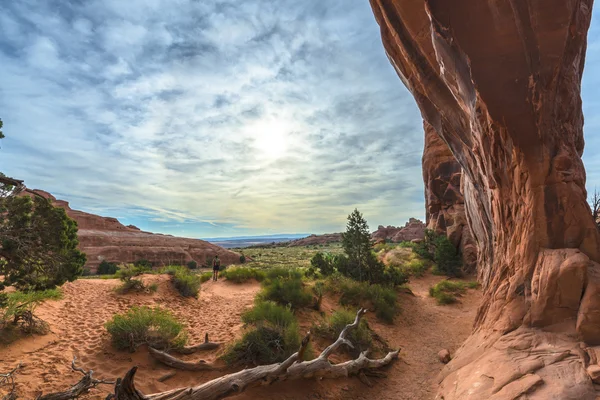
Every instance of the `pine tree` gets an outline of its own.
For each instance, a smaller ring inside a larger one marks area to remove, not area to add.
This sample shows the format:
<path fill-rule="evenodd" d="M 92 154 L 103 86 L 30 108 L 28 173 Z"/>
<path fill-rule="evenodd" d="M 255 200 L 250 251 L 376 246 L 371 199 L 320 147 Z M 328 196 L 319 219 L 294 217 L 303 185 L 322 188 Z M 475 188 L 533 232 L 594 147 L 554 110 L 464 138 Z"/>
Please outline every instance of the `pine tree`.
<path fill-rule="evenodd" d="M 342 244 L 345 252 L 348 257 L 351 268 L 348 274 L 361 281 L 367 278 L 365 268 L 367 268 L 371 257 L 371 246 L 369 229 L 367 222 L 356 208 L 348 217 L 346 232 L 342 236 Z"/>

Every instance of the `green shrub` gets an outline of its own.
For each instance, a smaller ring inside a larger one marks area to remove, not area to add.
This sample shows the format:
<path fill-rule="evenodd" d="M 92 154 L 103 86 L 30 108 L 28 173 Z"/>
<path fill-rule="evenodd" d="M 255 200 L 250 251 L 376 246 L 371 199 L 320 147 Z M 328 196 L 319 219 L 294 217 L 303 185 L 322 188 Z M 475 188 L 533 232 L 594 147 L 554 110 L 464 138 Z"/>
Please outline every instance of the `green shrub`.
<path fill-rule="evenodd" d="M 298 328 L 295 323 L 283 330 L 267 325 L 262 325 L 249 330 L 245 333 L 241 339 L 228 348 L 222 358 L 230 366 L 262 365 L 275 363 L 283 361 L 299 349 L 301 340 L 298 332 Z"/>
<path fill-rule="evenodd" d="M 163 350 L 167 350 L 171 348 L 179 348 L 185 345 L 187 341 L 187 334 L 184 329 L 182 324 L 176 320 L 174 316 L 168 311 L 160 308 L 138 307 L 132 307 L 127 313 L 116 315 L 104 325 L 111 336 L 112 342 L 115 347 L 120 350 L 125 350 L 134 351 L 141 345 L 147 344 L 148 346 Z"/>
<path fill-rule="evenodd" d="M 118 269 L 118 267 L 116 263 L 110 262 L 103 260 L 98 267 L 97 272 L 98 275 L 112 275 L 116 273 Z"/>
<path fill-rule="evenodd" d="M 140 275 L 144 272 L 141 267 L 138 267 L 130 264 L 121 268 L 116 272 L 115 276 L 123 282 L 121 286 L 116 289 L 118 293 L 124 294 L 131 291 L 144 291 L 146 288 L 143 282 L 139 279 L 133 279 Z"/>
<path fill-rule="evenodd" d="M 0 293 L 0 343 L 7 344 L 19 338 L 23 334 L 45 334 L 49 332 L 49 327 L 47 323 L 37 317 L 34 313 L 37 306 L 45 300 L 54 300 L 62 298 L 62 292 L 57 288 L 40 291 L 30 291 L 26 292 L 18 291 L 10 293 Z"/>
<path fill-rule="evenodd" d="M 324 323 L 315 327 L 315 333 L 328 339 L 336 340 L 343 329 L 348 325 L 353 323 L 357 313 L 344 309 L 334 311 Z M 367 323 L 363 318 L 358 327 L 351 330 L 347 337 L 355 347 L 354 349 L 347 346 L 347 350 L 351 355 L 356 355 L 369 348 L 372 342 L 372 334 Z"/>
<path fill-rule="evenodd" d="M 387 285 L 396 286 L 401 286 L 409 281 L 409 274 L 403 270 L 396 267 L 390 266 L 385 269 L 384 276 L 384 281 Z"/>
<path fill-rule="evenodd" d="M 247 281 L 251 279 L 254 279 L 258 281 L 262 281 L 265 277 L 265 272 L 261 270 L 255 268 L 243 267 L 231 267 L 220 273 L 220 276 L 235 283 L 242 283 Z"/>
<path fill-rule="evenodd" d="M 334 257 L 328 254 L 324 254 L 318 251 L 312 258 L 310 262 L 311 264 L 310 270 L 313 275 L 317 272 L 324 276 L 330 276 L 334 271 Z"/>
<path fill-rule="evenodd" d="M 447 237 L 442 234 L 435 239 L 435 245 L 434 260 L 436 264 L 437 270 L 446 275 L 452 277 L 460 276 L 461 272 L 460 269 L 462 262 L 457 250 Z"/>
<path fill-rule="evenodd" d="M 290 309 L 277 304 L 277 303 L 270 301 L 257 301 L 253 308 L 242 315 L 242 321 L 247 324 L 253 324 L 258 325 L 265 321 L 279 328 L 284 329 L 296 323 L 296 318 Z"/>
<path fill-rule="evenodd" d="M 198 266 L 196 261 L 192 260 L 187 263 L 187 267 L 190 269 L 197 269 Z"/>
<path fill-rule="evenodd" d="M 267 280 L 286 279 L 290 279 L 301 280 L 304 275 L 300 269 L 296 268 L 276 267 L 268 269 L 265 273 L 265 277 Z"/>
<path fill-rule="evenodd" d="M 134 262 L 134 266 L 138 267 L 142 270 L 151 270 L 153 266 L 151 262 L 145 259 L 141 259 Z"/>
<path fill-rule="evenodd" d="M 396 300 L 397 302 L 397 295 L 394 288 L 377 284 L 370 284 L 367 282 L 358 282 L 338 274 L 333 274 L 326 282 L 326 289 L 331 292 L 340 294 L 340 304 L 346 305 L 369 307 L 373 308 L 377 317 L 383 321 L 389 323 L 393 322 L 393 319 L 397 311 Z"/>
<path fill-rule="evenodd" d="M 157 291 L 158 289 L 158 283 L 152 283 L 152 284 L 148 286 L 149 291 L 153 293 Z"/>
<path fill-rule="evenodd" d="M 457 297 L 465 293 L 467 288 L 478 288 L 478 282 L 464 282 L 444 280 L 438 283 L 434 286 L 430 288 L 429 292 L 430 296 L 435 298 L 440 305 L 445 304 L 449 304 L 457 302 Z"/>
<path fill-rule="evenodd" d="M 241 255 L 240 256 L 240 263 L 243 264 L 246 262 L 246 258 L 243 254 Z"/>
<path fill-rule="evenodd" d="M 296 309 L 310 305 L 313 298 L 312 294 L 305 289 L 302 280 L 297 278 L 287 279 L 283 278 L 267 280 L 263 283 L 263 288 L 258 295 L 260 299 L 273 301 L 281 305 L 289 306 L 293 309 Z"/>
<path fill-rule="evenodd" d="M 183 268 L 175 272 L 175 273 L 172 277 L 172 281 L 175 287 L 183 297 L 197 297 L 198 293 L 200 289 L 201 279 L 198 275 L 191 273 Z"/>
<path fill-rule="evenodd" d="M 203 283 L 213 278 L 213 273 L 211 272 L 205 272 L 200 275 L 200 279 L 201 283 Z"/>
<path fill-rule="evenodd" d="M 185 268 L 181 266 L 170 265 L 163 268 L 162 268 L 161 272 L 168 275 L 173 276 L 179 271 L 186 270 Z"/>
<path fill-rule="evenodd" d="M 417 277 L 422 277 L 425 273 L 428 267 L 428 262 L 421 259 L 414 258 L 403 266 L 404 271 L 405 271 L 410 275 Z"/>
<path fill-rule="evenodd" d="M 93 275 L 90 268 L 86 267 L 85 268 L 84 266 L 83 271 L 81 276 L 89 276 Z"/>
<path fill-rule="evenodd" d="M 58 300 L 62 298 L 62 291 L 58 288 L 57 288 L 40 291 L 31 291 L 27 292 L 17 291 L 7 294 L 7 298 L 18 303 L 40 303 L 46 300 Z"/>

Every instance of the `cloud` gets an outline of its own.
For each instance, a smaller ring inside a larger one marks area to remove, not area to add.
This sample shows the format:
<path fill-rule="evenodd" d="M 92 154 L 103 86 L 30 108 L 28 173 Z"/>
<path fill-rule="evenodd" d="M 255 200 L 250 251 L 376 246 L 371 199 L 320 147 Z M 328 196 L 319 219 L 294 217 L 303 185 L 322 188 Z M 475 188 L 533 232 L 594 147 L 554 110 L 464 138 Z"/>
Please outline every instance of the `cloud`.
<path fill-rule="evenodd" d="M 423 185 L 420 165 L 423 143 L 422 121 L 413 100 L 394 72 L 382 48 L 379 30 L 367 1 L 329 0 L 256 0 L 240 1 L 147 0 L 125 1 L 116 0 L 62 1 L 26 0 L 6 3 L 0 16 L 0 108 L 5 125 L 0 162 L 3 171 L 69 201 L 75 209 L 116 216 L 143 229 L 196 237 L 253 233 L 341 231 L 347 215 L 358 206 L 372 226 L 404 223 L 409 217 L 424 217 Z M 600 126 L 593 112 L 600 103 L 597 96 L 600 34 L 595 21 L 592 27 L 583 91 L 586 123 L 588 182 L 600 182 L 600 165 L 594 151 L 600 144 L 593 134 Z"/>

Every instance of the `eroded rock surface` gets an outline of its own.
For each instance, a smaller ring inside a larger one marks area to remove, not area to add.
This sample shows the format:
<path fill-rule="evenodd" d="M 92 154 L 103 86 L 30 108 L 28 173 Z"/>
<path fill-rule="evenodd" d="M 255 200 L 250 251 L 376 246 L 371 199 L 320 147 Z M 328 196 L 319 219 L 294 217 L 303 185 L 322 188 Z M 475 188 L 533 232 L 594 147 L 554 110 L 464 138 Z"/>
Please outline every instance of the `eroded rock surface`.
<path fill-rule="evenodd" d="M 600 263 L 600 237 L 586 199 L 585 172 L 581 158 L 584 146 L 580 88 L 593 0 L 460 0 L 370 0 L 389 59 L 404 83 L 414 96 L 424 119 L 447 145 L 463 171 L 461 186 L 468 223 L 478 246 L 478 275 L 484 289 L 484 298 L 475 323 L 475 333 L 447 366 L 441 377 L 439 397 L 446 399 L 512 399 L 522 396 L 534 399 L 564 398 L 591 399 L 597 395 L 591 378 L 597 379 L 595 367 L 589 368 L 590 356 L 583 349 L 600 342 Z"/>
<path fill-rule="evenodd" d="M 239 254 L 201 240 L 175 237 L 170 235 L 156 234 L 142 231 L 133 225 L 125 226 L 115 218 L 105 217 L 71 209 L 68 202 L 57 199 L 46 191 L 35 190 L 38 194 L 51 199 L 54 205 L 65 209 L 68 215 L 78 223 L 78 231 L 79 247 L 87 256 L 86 266 L 94 271 L 102 260 L 120 263 L 132 263 L 143 258 L 157 265 L 163 265 L 176 264 L 183 265 L 189 261 L 194 260 L 199 264 L 206 262 L 207 257 L 219 256 L 224 264 L 239 263 Z"/>
<path fill-rule="evenodd" d="M 468 225 L 464 204 L 464 198 L 460 189 L 462 170 L 447 145 L 428 122 L 424 121 L 425 144 L 422 162 L 425 191 L 426 213 L 426 228 L 447 236 L 452 243 L 460 251 L 463 259 L 463 271 L 470 273 L 475 272 L 477 260 L 477 247 Z"/>

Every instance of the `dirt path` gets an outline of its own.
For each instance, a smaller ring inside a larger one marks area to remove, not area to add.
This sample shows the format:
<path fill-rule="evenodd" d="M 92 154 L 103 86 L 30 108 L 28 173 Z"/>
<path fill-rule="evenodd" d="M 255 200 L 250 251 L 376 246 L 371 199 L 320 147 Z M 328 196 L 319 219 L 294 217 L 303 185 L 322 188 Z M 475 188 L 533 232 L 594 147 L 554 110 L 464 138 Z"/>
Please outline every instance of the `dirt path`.
<path fill-rule="evenodd" d="M 303 399 L 422 400 L 430 400 L 434 398 L 437 383 L 436 378 L 443 366 L 439 361 L 437 355 L 441 349 L 448 349 L 452 354 L 470 334 L 478 305 L 481 299 L 481 290 L 470 290 L 460 299 L 460 303 L 447 306 L 438 306 L 433 298 L 429 297 L 429 288 L 444 278 L 438 276 L 429 275 L 411 281 L 409 285 L 415 295 L 401 294 L 399 299 L 402 310 L 392 325 L 378 323 L 373 314 L 366 314 L 370 326 L 388 342 L 392 348 L 401 348 L 400 358 L 387 372 L 388 379 L 374 380 L 375 386 L 370 389 L 355 378 L 348 380 L 334 380 L 285 382 L 269 388 L 255 389 L 238 398 L 242 399 L 298 400 Z"/>
<path fill-rule="evenodd" d="M 112 349 L 108 335 L 103 326 L 114 314 L 124 312 L 136 305 L 158 306 L 169 309 L 187 326 L 191 344 L 203 341 L 205 332 L 209 333 L 211 341 L 227 343 L 234 339 L 242 326 L 240 318 L 242 312 L 251 305 L 259 288 L 258 284 L 234 285 L 225 281 L 203 283 L 199 299 L 181 297 L 174 291 L 166 276 L 144 276 L 145 283 L 158 282 L 159 288 L 155 294 L 137 294 L 117 295 L 113 289 L 120 284 L 115 280 L 78 280 L 63 286 L 64 299 L 59 301 L 48 301 L 38 308 L 36 313 L 50 324 L 52 334 L 22 339 L 6 348 L 0 348 L 0 372 L 12 369 L 19 361 L 23 361 L 24 367 L 19 373 L 17 390 L 21 398 L 35 398 L 39 393 L 63 390 L 79 380 L 80 375 L 69 370 L 72 357 L 77 355 L 79 367 L 94 370 L 96 378 L 110 379 L 121 376 L 134 365 L 140 366 L 137 378 L 140 388 L 148 393 L 165 390 L 194 382 L 194 378 L 183 373 L 165 383 L 155 381 L 169 370 L 153 361 L 142 348 L 133 354 Z M 104 399 L 112 387 L 104 386 L 81 398 L 85 399 Z M 215 355 L 208 353 L 205 359 L 209 360 Z"/>

